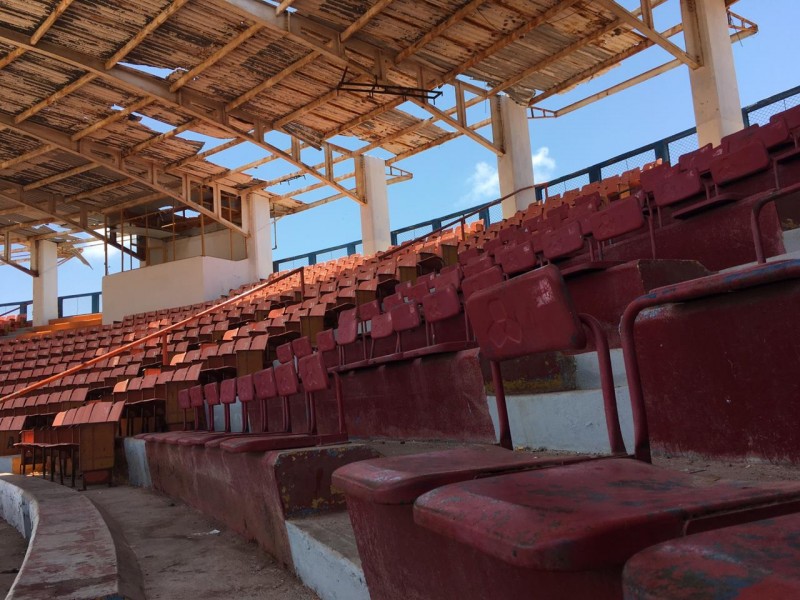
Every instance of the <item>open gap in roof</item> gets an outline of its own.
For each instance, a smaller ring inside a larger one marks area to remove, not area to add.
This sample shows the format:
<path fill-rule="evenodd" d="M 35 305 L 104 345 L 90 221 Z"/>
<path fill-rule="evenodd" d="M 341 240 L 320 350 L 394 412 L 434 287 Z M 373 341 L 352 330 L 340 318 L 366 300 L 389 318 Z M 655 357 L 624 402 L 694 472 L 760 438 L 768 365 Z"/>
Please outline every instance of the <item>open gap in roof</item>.
<path fill-rule="evenodd" d="M 157 77 L 161 79 L 165 79 L 175 70 L 173 69 L 165 68 L 121 62 L 120 65 L 141 72 Z"/>

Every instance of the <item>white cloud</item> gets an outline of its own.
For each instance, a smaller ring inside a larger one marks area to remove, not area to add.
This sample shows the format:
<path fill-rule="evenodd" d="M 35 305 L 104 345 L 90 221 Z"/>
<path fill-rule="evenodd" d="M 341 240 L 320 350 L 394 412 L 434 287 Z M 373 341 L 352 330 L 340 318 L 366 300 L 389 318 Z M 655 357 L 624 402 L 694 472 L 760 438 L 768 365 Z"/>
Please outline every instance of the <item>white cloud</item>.
<path fill-rule="evenodd" d="M 465 181 L 470 190 L 460 198 L 456 205 L 457 207 L 470 206 L 495 199 L 500 196 L 499 185 L 499 177 L 496 167 L 482 161 L 475 165 L 473 172 Z M 556 160 L 551 156 L 549 147 L 543 146 L 538 149 L 531 157 L 536 183 L 543 183 L 549 181 L 553 176 L 557 167 Z"/>
<path fill-rule="evenodd" d="M 459 199 L 458 205 L 464 206 L 468 206 L 488 201 L 499 196 L 499 176 L 496 168 L 483 161 L 476 164 L 473 172 L 468 178 L 466 182 L 470 189 L 467 193 Z"/>
<path fill-rule="evenodd" d="M 549 147 L 543 146 L 538 149 L 532 156 L 532 162 L 536 183 L 543 183 L 548 181 L 552 178 L 557 166 L 555 159 L 550 156 L 550 151 Z"/>

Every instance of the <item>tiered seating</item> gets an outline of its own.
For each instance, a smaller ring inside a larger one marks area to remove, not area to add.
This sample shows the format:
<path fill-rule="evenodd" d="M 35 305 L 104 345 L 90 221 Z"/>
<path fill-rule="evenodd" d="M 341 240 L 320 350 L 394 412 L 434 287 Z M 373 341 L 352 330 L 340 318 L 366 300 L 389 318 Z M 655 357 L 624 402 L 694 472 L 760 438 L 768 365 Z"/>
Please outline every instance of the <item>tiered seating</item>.
<path fill-rule="evenodd" d="M 643 399 L 636 366 L 633 328 L 636 316 L 644 307 L 761 286 L 800 275 L 800 262 L 795 261 L 727 276 L 715 276 L 656 291 L 633 304 L 622 324 L 637 431 L 637 459 L 608 459 L 556 467 L 522 454 L 507 462 L 494 451 L 464 450 L 390 458 L 353 464 L 335 473 L 334 482 L 348 494 L 348 504 L 371 593 L 383 597 L 521 597 L 535 589 L 547 598 L 621 597 L 621 569 L 628 557 L 638 550 L 665 538 L 798 510 L 800 487 L 795 483 L 763 484 L 720 482 L 712 485 L 705 479 L 648 466 L 649 449 Z M 520 346 L 541 352 L 541 337 L 558 340 L 563 349 L 575 343 L 574 330 L 564 324 L 577 319 L 570 307 L 562 286 L 553 286 L 544 273 L 555 268 L 549 266 L 475 294 L 467 305 L 482 351 L 491 358 L 509 358 Z M 694 541 L 672 563 L 673 545 L 633 559 L 638 571 L 628 590 L 632 597 L 665 597 L 645 594 L 641 581 L 654 578 L 647 565 L 667 566 L 655 575 L 674 583 L 677 575 L 690 570 Z M 416 501 L 415 524 L 411 521 L 411 506 L 423 492 L 440 487 Z M 472 481 L 504 470 L 525 472 Z M 776 535 L 774 526 L 761 524 L 757 531 L 769 530 Z M 747 566 L 750 553 L 736 558 Z M 733 533 L 718 536 L 728 540 Z"/>
<path fill-rule="evenodd" d="M 535 589 L 547 598 L 589 597 L 620 598 L 622 594 L 622 568 L 626 561 L 638 551 L 659 542 L 692 533 L 794 512 L 800 507 L 800 486 L 795 482 L 766 483 L 715 481 L 655 467 L 649 464 L 649 439 L 634 339 L 635 318 L 644 309 L 674 302 L 688 302 L 699 298 L 775 284 L 800 277 L 800 261 L 788 261 L 738 272 L 735 276 L 717 275 L 658 290 L 637 300 L 626 311 L 621 328 L 636 429 L 636 459 L 604 459 L 447 485 L 418 498 L 413 515 L 416 524 L 459 543 L 449 547 L 448 562 L 438 571 L 458 597 L 484 597 L 488 594 L 511 596 L 522 588 Z M 466 568 L 450 569 L 451 563 L 463 563 Z M 495 317 L 495 321 L 507 332 L 509 327 Z M 539 312 L 539 307 L 531 304 L 531 312 Z M 498 303 L 504 294 L 496 292 Z"/>
<path fill-rule="evenodd" d="M 621 435 L 607 345 L 601 329 L 588 317 L 575 314 L 565 284 L 556 267 L 551 265 L 474 294 L 468 302 L 469 315 L 482 351 L 492 363 L 500 424 L 500 441 L 507 449 L 478 447 L 365 461 L 341 468 L 334 475 L 334 484 L 345 492 L 368 584 L 372 595 L 385 598 L 430 597 L 462 597 L 449 589 L 450 581 L 442 577 L 438 567 L 443 561 L 449 564 L 452 550 L 438 538 L 413 525 L 412 504 L 423 493 L 446 484 L 521 470 L 541 469 L 590 459 L 582 456 L 540 457 L 526 453 L 510 452 L 511 442 L 499 361 L 540 352 L 583 348 L 589 336 L 598 350 L 609 444 L 612 454 L 624 456 L 625 450 Z"/>
<path fill-rule="evenodd" d="M 5 335 L 22 328 L 29 326 L 29 322 L 27 321 L 26 316 L 22 314 L 16 315 L 8 315 L 0 316 L 0 336 Z"/>

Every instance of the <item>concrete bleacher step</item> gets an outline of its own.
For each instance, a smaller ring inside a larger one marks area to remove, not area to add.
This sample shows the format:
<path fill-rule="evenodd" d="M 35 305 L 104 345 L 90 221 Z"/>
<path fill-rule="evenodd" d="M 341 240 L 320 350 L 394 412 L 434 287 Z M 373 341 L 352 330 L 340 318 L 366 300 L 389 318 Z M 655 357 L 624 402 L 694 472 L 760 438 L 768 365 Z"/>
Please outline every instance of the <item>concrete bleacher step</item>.
<path fill-rule="evenodd" d="M 511 427 L 512 441 L 515 447 L 586 453 L 608 453 L 609 449 L 605 421 L 598 363 L 596 354 L 592 352 L 574 356 L 576 389 L 568 391 L 514 395 L 506 396 Z M 622 349 L 611 349 L 610 354 L 622 432 L 628 451 L 633 449 L 633 426 Z M 487 396 L 488 406 L 497 434 L 497 418 L 495 396 Z"/>
<path fill-rule="evenodd" d="M 37 600 L 43 598 L 71 598 L 76 600 L 102 598 L 144 599 L 142 575 L 137 562 L 118 526 L 86 497 L 73 489 L 38 478 L 5 474 L 0 477 L 0 516 L 18 530 L 28 541 L 28 549 L 23 563 L 7 597 L 14 600 Z"/>
<path fill-rule="evenodd" d="M 366 584 L 356 544 L 355 536 L 347 511 L 337 511 L 301 519 L 287 520 L 286 526 L 296 574 L 306 586 L 310 588 L 323 600 L 368 600 L 370 596 Z"/>
<path fill-rule="evenodd" d="M 582 453 L 604 454 L 610 451 L 604 415 L 602 392 L 598 389 L 578 390 L 537 394 L 506 396 L 513 446 L 523 448 Z M 619 386 L 615 389 L 622 433 L 628 451 L 633 451 L 633 424 L 628 390 L 628 386 Z M 489 411 L 497 434 L 497 418 L 495 398 L 489 395 L 488 400 Z"/>
<path fill-rule="evenodd" d="M 787 254 L 791 254 L 800 252 L 800 227 L 797 228 L 783 231 L 783 240 L 785 249 Z"/>

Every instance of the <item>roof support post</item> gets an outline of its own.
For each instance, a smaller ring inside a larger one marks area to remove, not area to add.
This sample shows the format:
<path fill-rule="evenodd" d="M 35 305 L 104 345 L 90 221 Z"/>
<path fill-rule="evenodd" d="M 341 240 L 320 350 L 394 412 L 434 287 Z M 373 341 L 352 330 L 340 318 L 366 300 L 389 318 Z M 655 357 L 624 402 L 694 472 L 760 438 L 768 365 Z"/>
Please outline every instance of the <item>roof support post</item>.
<path fill-rule="evenodd" d="M 33 290 L 33 326 L 47 325 L 50 319 L 55 319 L 59 317 L 58 310 L 58 303 L 57 244 L 47 240 L 36 240 L 32 245 L 31 263 L 38 275 L 32 278 Z"/>
<path fill-rule="evenodd" d="M 258 193 L 249 193 L 242 197 L 243 208 L 242 212 L 243 228 L 251 234 L 246 240 L 247 258 L 251 267 L 251 281 L 266 279 L 273 271 L 272 246 L 272 231 L 269 196 Z"/>
<path fill-rule="evenodd" d="M 702 57 L 702 66 L 689 72 L 699 144 L 719 144 L 722 137 L 740 130 L 744 127 L 732 48 L 728 31 L 728 15 L 725 0 L 680 0 L 687 52 Z"/>
<path fill-rule="evenodd" d="M 359 156 L 356 160 L 357 165 L 356 172 L 357 185 L 366 202 L 360 206 L 363 249 L 364 255 L 369 255 L 379 251 L 387 250 L 391 244 L 390 225 L 385 161 L 376 157 L 366 156 Z"/>
<path fill-rule="evenodd" d="M 497 157 L 500 192 L 502 196 L 510 194 L 516 190 L 533 186 L 534 178 L 530 136 L 528 131 L 527 108 L 513 102 L 508 96 L 499 95 L 491 97 L 492 119 L 492 128 L 495 144 L 503 148 L 504 154 Z M 502 202 L 503 219 L 510 218 L 519 210 L 523 210 L 536 199 L 533 187 L 508 198 Z"/>

